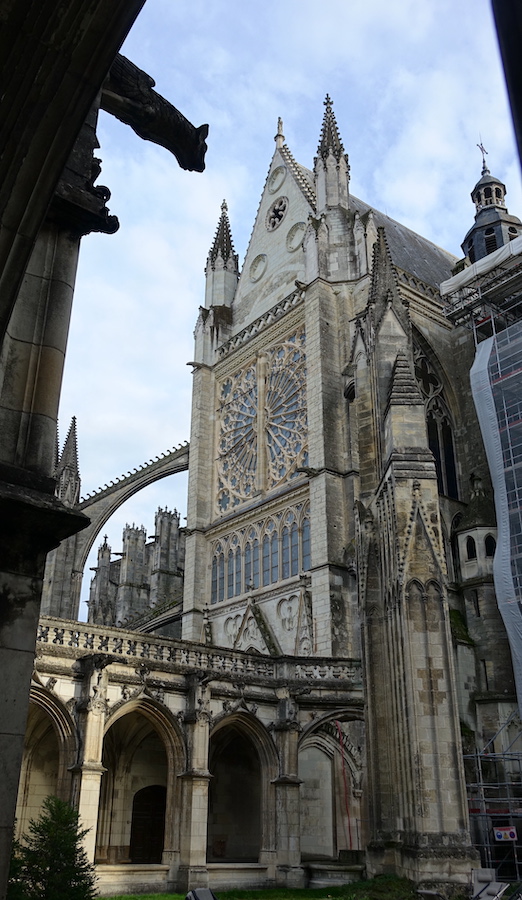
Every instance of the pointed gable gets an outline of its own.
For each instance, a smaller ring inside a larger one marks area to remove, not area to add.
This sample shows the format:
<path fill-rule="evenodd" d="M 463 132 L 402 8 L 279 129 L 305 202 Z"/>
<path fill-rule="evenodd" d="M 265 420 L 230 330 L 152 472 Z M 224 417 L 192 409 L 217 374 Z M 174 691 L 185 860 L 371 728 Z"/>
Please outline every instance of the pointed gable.
<path fill-rule="evenodd" d="M 271 162 L 239 281 L 233 304 L 233 333 L 237 333 L 289 295 L 296 291 L 295 280 L 303 281 L 305 276 L 303 241 L 309 216 L 314 210 L 313 175 L 298 164 L 285 144 L 281 121 L 279 123 L 275 152 Z"/>

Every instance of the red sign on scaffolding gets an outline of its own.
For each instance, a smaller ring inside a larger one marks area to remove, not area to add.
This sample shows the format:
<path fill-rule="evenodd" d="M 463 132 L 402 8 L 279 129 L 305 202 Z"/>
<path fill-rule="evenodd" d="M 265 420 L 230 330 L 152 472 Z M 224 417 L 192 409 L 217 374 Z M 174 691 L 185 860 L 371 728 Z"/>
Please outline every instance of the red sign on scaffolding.
<path fill-rule="evenodd" d="M 517 839 L 517 832 L 515 826 L 502 826 L 494 828 L 495 841 L 513 841 Z"/>

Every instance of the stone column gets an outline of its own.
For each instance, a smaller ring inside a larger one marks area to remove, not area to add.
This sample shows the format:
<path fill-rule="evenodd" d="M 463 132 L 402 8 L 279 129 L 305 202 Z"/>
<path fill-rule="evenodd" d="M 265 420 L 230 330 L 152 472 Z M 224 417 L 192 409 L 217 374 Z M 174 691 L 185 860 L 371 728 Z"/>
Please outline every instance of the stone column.
<path fill-rule="evenodd" d="M 77 676 L 82 682 L 80 699 L 76 708 L 80 719 L 79 726 L 82 734 L 83 752 L 81 760 L 74 770 L 78 776 L 77 805 L 81 826 L 90 829 L 84 839 L 84 845 L 89 861 L 94 862 L 96 846 L 97 828 L 102 774 L 106 771 L 102 764 L 104 729 L 106 708 L 107 674 L 105 670 L 111 658 L 100 655 L 92 655 L 76 662 Z"/>
<path fill-rule="evenodd" d="M 191 440 L 187 521 L 182 636 L 183 640 L 203 641 L 203 610 L 210 602 L 209 563 L 209 548 L 205 530 L 212 518 L 213 500 L 211 488 L 213 481 L 213 436 L 207 432 L 214 427 L 214 384 L 212 372 L 208 366 L 198 366 L 194 374 L 192 409 Z"/>
<path fill-rule="evenodd" d="M 305 887 L 305 877 L 301 862 L 300 837 L 300 802 L 299 789 L 301 782 L 298 776 L 298 741 L 300 726 L 297 717 L 298 711 L 287 690 L 283 689 L 278 708 L 278 719 L 274 727 L 280 762 L 280 774 L 274 781 L 276 792 L 277 864 L 276 871 L 276 880 L 278 884 L 290 888 Z"/>
<path fill-rule="evenodd" d="M 197 887 L 208 887 L 208 873 L 206 863 L 207 843 L 208 791 L 211 776 L 208 769 L 209 729 L 212 716 L 208 708 L 209 702 L 209 688 L 195 675 L 187 676 L 189 688 L 186 712 L 183 717 L 183 724 L 185 728 L 188 754 L 186 771 L 182 775 L 182 804 L 180 862 L 177 889 L 184 892 Z"/>
<path fill-rule="evenodd" d="M 0 670 L 2 678 L 2 689 L 0 697 L 0 897 L 5 897 L 4 892 L 10 855 L 13 826 L 29 699 L 29 689 L 33 666 L 41 590 L 46 554 L 62 539 L 85 525 L 87 521 L 85 517 L 67 510 L 51 493 L 49 486 L 54 490 L 54 482 L 34 476 L 21 479 L 19 485 L 2 482 L 2 468 L 0 465 Z"/>

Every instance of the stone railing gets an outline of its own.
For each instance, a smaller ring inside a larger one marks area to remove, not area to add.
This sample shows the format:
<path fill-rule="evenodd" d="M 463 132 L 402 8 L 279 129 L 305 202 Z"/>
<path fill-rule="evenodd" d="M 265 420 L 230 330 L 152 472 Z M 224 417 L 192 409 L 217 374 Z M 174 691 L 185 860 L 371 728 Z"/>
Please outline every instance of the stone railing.
<path fill-rule="evenodd" d="M 329 657 L 263 657 L 248 653 L 126 631 L 120 629 L 50 618 L 42 617 L 38 626 L 37 645 L 40 657 L 44 656 L 46 648 L 53 657 L 62 654 L 76 658 L 89 654 L 103 654 L 113 657 L 114 661 L 163 663 L 167 669 L 174 665 L 176 671 L 188 674 L 197 670 L 216 673 L 216 677 L 239 676 L 259 677 L 276 681 L 336 682 L 343 689 L 359 689 L 362 685 L 362 674 L 361 661 L 356 659 L 336 659 Z"/>

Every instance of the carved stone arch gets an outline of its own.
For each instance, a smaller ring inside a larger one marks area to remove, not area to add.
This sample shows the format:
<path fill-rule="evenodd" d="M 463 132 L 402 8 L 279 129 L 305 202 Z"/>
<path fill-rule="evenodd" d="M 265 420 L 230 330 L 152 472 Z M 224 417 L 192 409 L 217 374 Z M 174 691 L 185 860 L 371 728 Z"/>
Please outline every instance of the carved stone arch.
<path fill-rule="evenodd" d="M 365 766 L 365 731 L 364 718 L 361 709 L 341 709 L 313 720 L 306 728 L 299 741 L 299 777 L 302 781 L 301 788 L 301 801 L 303 809 L 302 849 L 306 857 L 311 851 L 336 858 L 341 850 L 360 849 L 364 837 L 362 833 L 363 807 L 363 785 Z M 310 830 L 310 820 L 316 823 Z"/>
<path fill-rule="evenodd" d="M 298 522 L 299 527 L 301 530 L 303 522 L 305 518 L 310 517 L 310 502 L 308 499 L 303 502 L 301 510 L 299 511 Z"/>
<path fill-rule="evenodd" d="M 104 731 L 104 761 L 112 763 L 103 777 L 102 788 L 105 788 L 104 798 L 110 794 L 114 783 L 116 772 L 130 771 L 133 758 L 142 743 L 153 731 L 159 738 L 165 751 L 167 769 L 166 784 L 166 810 L 164 836 L 164 847 L 172 850 L 180 847 L 181 833 L 182 787 L 180 776 L 187 768 L 187 751 L 186 744 L 179 722 L 166 707 L 154 699 L 145 695 L 129 699 L 112 710 L 106 721 Z M 110 846 L 110 822 L 112 814 L 111 804 L 103 799 L 100 808 L 97 843 L 101 860 L 108 851 L 102 848 Z M 129 730 L 123 746 L 113 748 L 111 742 L 111 729 L 120 722 L 122 726 L 126 717 L 133 717 L 129 722 Z M 130 809 L 126 812 L 130 815 Z"/>
<path fill-rule="evenodd" d="M 68 710 L 59 697 L 52 693 L 52 691 L 42 686 L 32 683 L 30 690 L 30 702 L 41 707 L 50 717 L 57 732 L 60 741 L 67 750 L 69 756 L 75 755 L 77 747 L 77 733 L 76 726 L 73 719 Z"/>
<path fill-rule="evenodd" d="M 319 746 L 332 756 L 335 752 L 342 754 L 350 770 L 354 789 L 360 789 L 362 780 L 362 759 L 364 752 L 364 745 L 358 748 L 350 746 L 350 742 L 339 739 L 336 722 L 360 722 L 364 731 L 364 719 L 360 710 L 351 712 L 345 709 L 333 713 L 330 713 L 313 722 L 303 733 L 299 742 L 299 750 L 312 745 Z"/>
<path fill-rule="evenodd" d="M 425 592 L 428 597 L 437 598 L 438 600 L 442 600 L 443 593 L 441 583 L 435 579 L 429 579 L 426 583 L 425 588 Z"/>
<path fill-rule="evenodd" d="M 269 778 L 277 777 L 279 766 L 279 761 L 276 746 L 270 733 L 259 719 L 249 711 L 241 709 L 231 714 L 225 715 L 216 720 L 210 734 L 212 739 L 221 729 L 232 726 L 241 731 L 253 742 L 260 757 L 261 762 Z"/>
<path fill-rule="evenodd" d="M 445 370 L 436 354 L 418 329 L 413 328 L 413 351 L 415 376 L 422 396 L 425 402 L 426 420 L 429 447 L 434 456 L 440 493 L 459 499 L 459 486 L 455 433 L 455 422 L 459 420 L 459 403 L 450 380 L 446 376 Z"/>
<path fill-rule="evenodd" d="M 25 807 L 25 795 L 28 789 L 34 755 L 51 724 L 56 742 L 58 756 L 57 765 L 55 795 L 68 802 L 72 799 L 72 777 L 70 769 L 76 761 L 78 750 L 78 732 L 72 717 L 60 698 L 53 694 L 52 691 L 40 685 L 33 683 L 30 690 L 30 702 L 24 749 L 24 755 L 21 773 L 19 802 Z"/>
<path fill-rule="evenodd" d="M 261 774 L 261 834 L 260 853 L 276 849 L 275 786 L 274 782 L 279 773 L 279 757 L 274 741 L 270 733 L 254 714 L 245 709 L 239 709 L 231 714 L 227 714 L 221 717 L 215 722 L 210 734 L 210 747 L 209 758 L 212 753 L 212 745 L 226 739 L 228 732 L 232 732 L 247 740 L 253 747 L 259 758 Z M 210 772 L 212 763 L 210 758 L 209 764 Z"/>
<path fill-rule="evenodd" d="M 420 599 L 424 596 L 425 592 L 425 588 L 423 583 L 418 579 L 414 578 L 409 580 L 405 588 L 405 595 L 407 600 L 414 599 Z"/>
<path fill-rule="evenodd" d="M 185 740 L 178 721 L 166 707 L 151 697 L 145 695 L 140 697 L 129 700 L 109 714 L 105 724 L 104 733 L 106 735 L 110 727 L 120 718 L 132 712 L 137 712 L 144 716 L 161 736 L 167 752 L 169 763 L 183 771 L 187 763 L 187 750 Z"/>
<path fill-rule="evenodd" d="M 422 333 L 419 328 L 412 324 L 412 337 L 414 354 L 416 350 L 420 350 L 427 359 L 440 379 L 445 397 L 445 401 L 453 421 L 458 420 L 459 401 L 451 380 L 447 375 L 446 368 L 441 361 L 438 355 L 431 345 Z"/>

